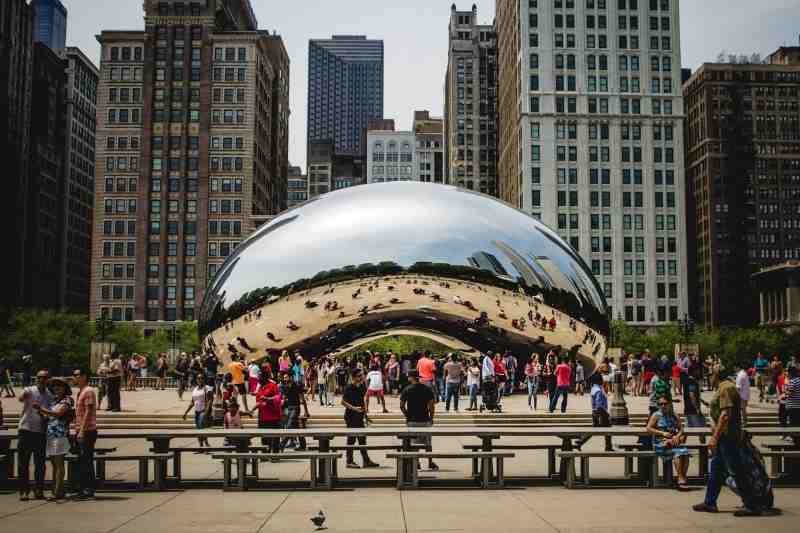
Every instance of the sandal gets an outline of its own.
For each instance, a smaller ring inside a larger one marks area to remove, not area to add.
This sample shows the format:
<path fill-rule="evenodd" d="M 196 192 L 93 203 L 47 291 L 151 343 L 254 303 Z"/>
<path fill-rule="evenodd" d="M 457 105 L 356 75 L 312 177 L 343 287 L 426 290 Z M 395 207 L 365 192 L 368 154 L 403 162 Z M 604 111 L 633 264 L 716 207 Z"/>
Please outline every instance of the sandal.
<path fill-rule="evenodd" d="M 691 489 L 690 488 L 688 482 L 678 483 L 677 486 L 677 490 L 681 492 L 687 492 Z"/>

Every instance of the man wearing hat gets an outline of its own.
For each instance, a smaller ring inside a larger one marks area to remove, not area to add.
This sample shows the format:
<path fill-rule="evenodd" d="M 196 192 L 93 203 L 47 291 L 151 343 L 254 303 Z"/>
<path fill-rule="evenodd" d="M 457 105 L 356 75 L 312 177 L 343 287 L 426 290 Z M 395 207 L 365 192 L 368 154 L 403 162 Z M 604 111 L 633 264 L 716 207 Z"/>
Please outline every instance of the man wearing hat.
<path fill-rule="evenodd" d="M 418 370 L 410 370 L 408 376 L 410 384 L 402 392 L 400 398 L 400 409 L 406 417 L 406 423 L 408 428 L 425 428 L 432 427 L 435 410 L 435 397 L 431 388 L 420 383 Z M 423 436 L 416 441 L 425 446 L 427 452 L 432 452 L 432 441 L 430 436 Z M 429 470 L 438 470 L 438 466 L 429 458 Z"/>

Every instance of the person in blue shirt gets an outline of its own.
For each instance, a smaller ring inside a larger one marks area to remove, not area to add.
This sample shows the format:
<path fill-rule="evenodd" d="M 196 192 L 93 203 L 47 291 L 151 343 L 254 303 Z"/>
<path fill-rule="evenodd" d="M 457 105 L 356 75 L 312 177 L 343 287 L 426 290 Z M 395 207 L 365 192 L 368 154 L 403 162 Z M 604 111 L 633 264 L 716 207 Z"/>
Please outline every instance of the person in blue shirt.
<path fill-rule="evenodd" d="M 756 375 L 756 385 L 759 391 L 759 402 L 763 402 L 765 398 L 766 390 L 768 386 L 768 376 L 769 362 L 763 354 L 759 352 L 753 365 Z"/>
<path fill-rule="evenodd" d="M 590 376 L 589 380 L 590 388 L 590 395 L 592 411 L 592 423 L 593 427 L 611 427 L 610 417 L 608 409 L 608 398 L 603 386 L 603 377 L 601 373 L 597 372 Z M 604 436 L 605 442 L 605 451 L 613 451 L 612 439 L 610 435 Z M 579 448 L 588 441 L 590 437 L 584 437 L 575 443 L 575 447 Z"/>

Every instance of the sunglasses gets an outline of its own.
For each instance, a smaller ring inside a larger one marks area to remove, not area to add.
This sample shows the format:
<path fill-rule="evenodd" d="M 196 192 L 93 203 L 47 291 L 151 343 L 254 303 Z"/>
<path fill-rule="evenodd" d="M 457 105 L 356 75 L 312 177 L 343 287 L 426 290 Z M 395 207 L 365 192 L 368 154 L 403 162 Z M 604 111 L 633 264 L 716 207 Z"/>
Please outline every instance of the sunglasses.
<path fill-rule="evenodd" d="M 667 403 L 659 403 L 659 406 L 663 407 L 667 407 L 670 405 Z"/>

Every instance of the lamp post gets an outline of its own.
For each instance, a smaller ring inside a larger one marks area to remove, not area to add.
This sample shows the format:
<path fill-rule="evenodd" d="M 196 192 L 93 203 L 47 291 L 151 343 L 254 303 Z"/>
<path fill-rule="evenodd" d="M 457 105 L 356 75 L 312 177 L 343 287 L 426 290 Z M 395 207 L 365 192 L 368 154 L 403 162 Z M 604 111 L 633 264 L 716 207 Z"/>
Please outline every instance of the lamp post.
<path fill-rule="evenodd" d="M 102 316 L 95 319 L 96 329 L 96 333 L 99 337 L 101 342 L 106 342 L 106 335 L 112 331 L 114 327 L 114 322 L 106 316 Z"/>
<path fill-rule="evenodd" d="M 610 411 L 610 421 L 612 425 L 629 425 L 629 414 L 624 396 L 625 384 L 624 373 L 618 367 L 614 374 L 613 379 L 615 384 L 614 391 L 614 397 L 611 404 Z M 612 339 L 614 334 L 612 325 L 611 332 Z M 618 316 L 620 321 L 622 320 L 621 312 Z M 609 315 L 611 314 L 609 309 Z"/>
<path fill-rule="evenodd" d="M 693 320 L 688 316 L 688 313 L 685 313 L 683 319 L 679 320 L 678 324 L 682 334 L 683 345 L 687 345 L 689 336 L 693 333 L 695 324 Z M 684 349 L 682 346 L 682 350 Z"/>

